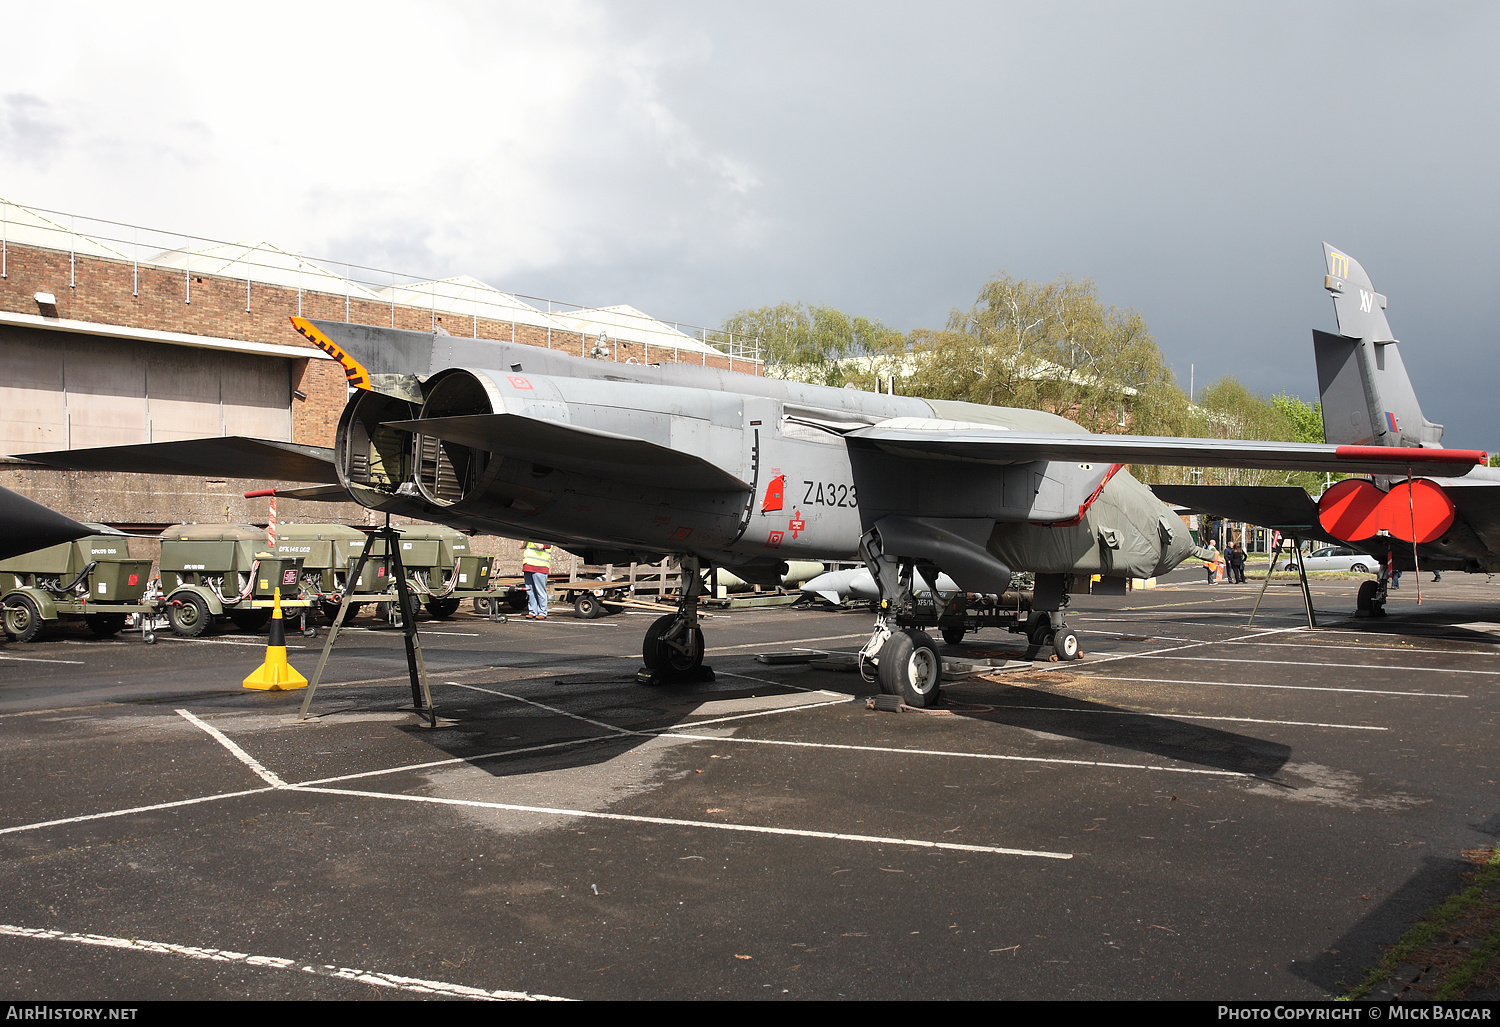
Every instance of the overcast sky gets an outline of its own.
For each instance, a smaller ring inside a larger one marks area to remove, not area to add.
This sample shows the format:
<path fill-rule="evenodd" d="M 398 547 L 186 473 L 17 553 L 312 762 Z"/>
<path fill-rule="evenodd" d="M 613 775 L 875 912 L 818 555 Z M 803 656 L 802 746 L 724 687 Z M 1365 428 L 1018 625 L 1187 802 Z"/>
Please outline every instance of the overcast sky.
<path fill-rule="evenodd" d="M 1390 301 L 1388 314 L 1429 419 L 1449 425 L 1445 443 L 1497 450 L 1495 316 L 1486 310 L 1497 276 L 1500 6 L 1473 4 L 973 4 L 573 3 L 513 4 L 2 5 L 9 43 L 0 71 L 0 196 L 19 203 L 225 239 L 265 238 L 288 249 L 421 275 L 473 274 L 503 289 L 597 305 L 627 302 L 665 319 L 715 325 L 734 310 L 787 300 L 830 304 L 901 328 L 938 327 L 998 270 L 1042 281 L 1064 273 L 1093 279 L 1105 301 L 1142 312 L 1184 387 L 1233 373 L 1257 391 L 1317 396 L 1309 329 L 1336 327 L 1322 282 L 1321 240 L 1355 255 Z"/>

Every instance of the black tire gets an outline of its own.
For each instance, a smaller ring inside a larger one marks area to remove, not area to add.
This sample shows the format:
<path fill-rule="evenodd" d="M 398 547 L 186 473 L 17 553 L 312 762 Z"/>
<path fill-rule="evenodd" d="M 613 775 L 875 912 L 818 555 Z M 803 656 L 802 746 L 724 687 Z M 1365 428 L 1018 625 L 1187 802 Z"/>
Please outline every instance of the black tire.
<path fill-rule="evenodd" d="M 451 617 L 458 609 L 460 605 L 460 600 L 451 598 L 433 598 L 426 601 L 425 606 L 430 616 L 439 620 L 445 620 Z"/>
<path fill-rule="evenodd" d="M 1028 638 L 1033 646 L 1040 647 L 1050 644 L 1052 633 L 1050 617 L 1046 614 L 1033 614 L 1028 631 Z"/>
<path fill-rule="evenodd" d="M 575 595 L 574 604 L 576 616 L 582 619 L 595 619 L 603 615 L 603 606 L 598 597 L 589 592 L 580 592 Z"/>
<path fill-rule="evenodd" d="M 945 643 L 952 645 L 956 645 L 961 643 L 966 635 L 966 629 L 961 625 L 950 625 L 946 626 L 942 626 L 940 630 Z"/>
<path fill-rule="evenodd" d="M 705 649 L 701 628 L 695 628 L 691 656 L 665 643 L 665 636 L 678 617 L 674 614 L 669 614 L 655 620 L 646 633 L 643 642 L 643 661 L 649 670 L 677 673 L 688 673 L 701 667 Z"/>
<path fill-rule="evenodd" d="M 1081 648 L 1077 635 L 1071 628 L 1064 627 L 1054 634 L 1052 643 L 1055 653 L 1060 661 L 1070 661 L 1079 659 L 1082 655 Z"/>
<path fill-rule="evenodd" d="M 29 596 L 21 595 L 13 598 L 6 603 L 4 611 L 4 630 L 8 636 L 19 642 L 29 642 L 35 639 L 43 627 L 43 619 L 36 603 Z"/>
<path fill-rule="evenodd" d="M 1370 572 L 1367 566 L 1361 563 L 1356 563 L 1351 566 L 1351 572 L 1361 574 L 1370 573 Z"/>
<path fill-rule="evenodd" d="M 126 615 L 122 613 L 112 613 L 110 614 L 90 614 L 85 616 L 86 625 L 94 636 L 100 638 L 112 637 L 125 627 Z"/>
<path fill-rule="evenodd" d="M 1368 614 L 1372 613 L 1374 606 L 1374 598 L 1378 590 L 1378 582 L 1368 580 L 1361 583 L 1357 591 L 1356 604 L 1357 611 Z"/>
<path fill-rule="evenodd" d="M 511 590 L 506 596 L 505 601 L 512 612 L 522 612 L 528 609 L 529 604 L 526 590 Z"/>
<path fill-rule="evenodd" d="M 927 633 L 916 629 L 907 629 L 893 635 L 882 648 L 879 656 L 878 679 L 883 694 L 900 695 L 904 704 L 917 708 L 926 708 L 936 705 L 941 695 L 942 660 L 935 643 Z"/>
<path fill-rule="evenodd" d="M 334 623 L 338 615 L 341 604 L 325 600 L 320 602 L 320 610 L 330 626 Z M 346 624 L 360 613 L 363 604 L 355 603 L 350 606 L 349 611 L 345 618 Z"/>
<path fill-rule="evenodd" d="M 205 601 L 195 593 L 187 592 L 178 600 L 173 600 L 168 607 L 168 620 L 173 632 L 182 637 L 196 637 L 201 636 L 213 619 Z"/>
<path fill-rule="evenodd" d="M 249 633 L 257 633 L 266 627 L 272 617 L 272 611 L 263 609 L 250 609 L 229 612 L 229 618 L 239 630 Z"/>

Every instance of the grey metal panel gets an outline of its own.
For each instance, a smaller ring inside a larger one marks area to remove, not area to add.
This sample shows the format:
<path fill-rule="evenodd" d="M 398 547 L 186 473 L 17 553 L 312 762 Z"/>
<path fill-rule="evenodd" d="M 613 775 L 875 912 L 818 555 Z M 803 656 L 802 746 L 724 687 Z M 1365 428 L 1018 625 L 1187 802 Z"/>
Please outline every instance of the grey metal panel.
<path fill-rule="evenodd" d="M 68 446 L 74 448 L 141 443 L 148 442 L 146 391 L 147 344 L 113 342 L 76 337 L 63 343 L 64 387 L 68 409 Z"/>
<path fill-rule="evenodd" d="M 42 339 L 31 333 L 14 329 L 0 329 L 0 357 L 5 371 L 0 376 L 0 450 L 10 455 L 67 446 L 67 411 L 63 388 L 63 351 L 52 338 Z"/>

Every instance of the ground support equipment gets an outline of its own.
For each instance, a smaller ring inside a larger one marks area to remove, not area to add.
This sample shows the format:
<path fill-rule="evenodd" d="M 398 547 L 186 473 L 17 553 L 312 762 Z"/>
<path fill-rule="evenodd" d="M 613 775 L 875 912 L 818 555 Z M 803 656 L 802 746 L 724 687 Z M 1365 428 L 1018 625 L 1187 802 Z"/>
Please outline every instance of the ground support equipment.
<path fill-rule="evenodd" d="M 437 727 L 436 711 L 433 705 L 417 628 L 415 595 L 408 585 L 399 547 L 400 534 L 391 526 L 388 514 L 385 526 L 371 536 L 371 541 L 384 540 L 391 561 L 396 590 L 395 601 L 399 602 L 412 695 L 411 711 L 426 718 L 430 727 Z M 337 637 L 353 603 L 341 603 L 300 709 L 297 720 L 306 722 L 312 701 Z M 374 546 L 366 545 L 351 564 L 348 581 L 358 582 Z"/>

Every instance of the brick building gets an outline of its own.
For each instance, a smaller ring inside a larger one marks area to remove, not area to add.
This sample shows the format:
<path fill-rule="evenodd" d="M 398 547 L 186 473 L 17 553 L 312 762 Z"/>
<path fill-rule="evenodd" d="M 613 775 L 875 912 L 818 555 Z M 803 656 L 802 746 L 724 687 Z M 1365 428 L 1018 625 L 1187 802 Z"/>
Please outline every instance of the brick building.
<path fill-rule="evenodd" d="M 694 335 L 626 306 L 594 309 L 547 303 L 547 310 L 467 276 L 436 281 L 305 259 L 263 242 L 229 244 L 164 236 L 152 231 L 0 203 L 0 484 L 73 517 L 136 530 L 157 530 L 177 521 L 265 523 L 266 501 L 243 499 L 243 492 L 275 483 L 236 479 L 59 471 L 16 460 L 28 453 L 223 435 L 242 435 L 329 447 L 348 392 L 342 369 L 292 329 L 290 315 L 511 341 L 628 362 L 688 361 L 758 373 L 761 366 L 745 348 L 701 329 Z M 279 520 L 375 524 L 377 515 L 356 505 L 279 501 Z M 493 542 L 482 548 L 510 556 L 509 547 Z"/>

